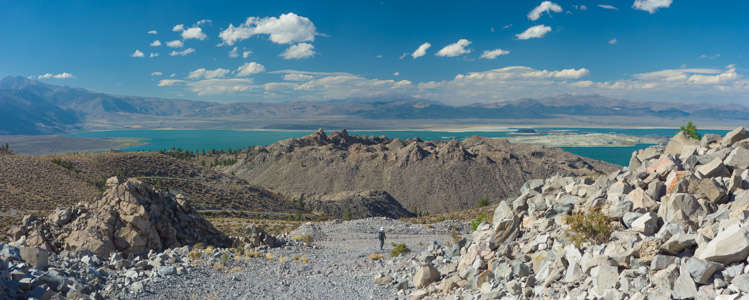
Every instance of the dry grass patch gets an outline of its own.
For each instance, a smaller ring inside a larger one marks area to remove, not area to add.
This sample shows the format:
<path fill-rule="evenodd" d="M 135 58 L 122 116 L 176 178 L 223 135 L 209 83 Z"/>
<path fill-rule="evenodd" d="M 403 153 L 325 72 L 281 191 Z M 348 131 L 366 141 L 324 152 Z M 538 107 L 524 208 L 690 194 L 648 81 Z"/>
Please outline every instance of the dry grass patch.
<path fill-rule="evenodd" d="M 308 258 L 307 257 L 303 255 L 300 259 L 299 257 L 299 261 L 304 263 L 308 263 L 310 262 Z"/>
<path fill-rule="evenodd" d="M 310 235 L 300 236 L 302 235 L 296 235 L 292 237 L 292 240 L 305 242 L 306 243 L 312 243 L 314 240 L 312 236 Z"/>
<path fill-rule="evenodd" d="M 289 258 L 287 257 L 281 257 L 279 260 L 280 263 L 283 263 L 289 261 Z"/>
<path fill-rule="evenodd" d="M 369 255 L 369 259 L 374 261 L 382 259 L 385 257 L 384 255 L 376 253 L 372 253 Z"/>
<path fill-rule="evenodd" d="M 276 257 L 271 253 L 267 253 L 265 256 L 266 259 L 268 260 L 272 260 Z"/>
<path fill-rule="evenodd" d="M 189 258 L 192 260 L 196 260 L 201 258 L 203 254 L 198 251 L 191 251 L 187 254 L 189 254 Z"/>

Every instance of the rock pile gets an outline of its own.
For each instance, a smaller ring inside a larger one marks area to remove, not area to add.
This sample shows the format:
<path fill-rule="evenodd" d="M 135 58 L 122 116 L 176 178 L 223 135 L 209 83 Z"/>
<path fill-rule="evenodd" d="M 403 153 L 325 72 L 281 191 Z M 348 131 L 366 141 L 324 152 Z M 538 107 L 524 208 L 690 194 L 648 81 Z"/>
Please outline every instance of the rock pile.
<path fill-rule="evenodd" d="M 112 177 L 106 181 L 108 189 L 93 203 L 80 203 L 76 206 L 59 208 L 42 220 L 30 214 L 24 217 L 21 226 L 14 226 L 7 233 L 16 244 L 42 248 L 58 254 L 64 251 L 73 253 L 86 249 L 101 258 L 107 258 L 111 253 L 118 252 L 126 257 L 146 254 L 150 250 L 160 251 L 197 243 L 219 246 L 230 246 L 232 241 L 225 235 L 217 230 L 194 209 L 186 199 L 164 192 L 136 179 L 124 180 L 118 177 Z"/>
<path fill-rule="evenodd" d="M 457 268 L 440 270 L 437 277 L 426 264 L 415 273 L 413 285 L 418 288 L 407 292 L 412 298 L 432 297 L 441 298 L 469 296 L 473 299 L 515 299 L 536 297 L 560 299 L 735 299 L 749 296 L 749 141 L 745 128 L 738 128 L 723 137 L 708 134 L 699 142 L 679 133 L 665 146 L 654 146 L 634 153 L 629 167 L 599 178 L 585 177 L 554 177 L 543 180 L 530 180 L 524 184 L 521 195 L 514 200 L 502 202 L 494 212 L 493 222 L 482 222 L 460 247 Z M 589 239 L 574 244 L 568 216 L 603 214 L 610 224 L 597 227 L 590 223 L 590 231 L 602 233 L 603 240 Z"/>

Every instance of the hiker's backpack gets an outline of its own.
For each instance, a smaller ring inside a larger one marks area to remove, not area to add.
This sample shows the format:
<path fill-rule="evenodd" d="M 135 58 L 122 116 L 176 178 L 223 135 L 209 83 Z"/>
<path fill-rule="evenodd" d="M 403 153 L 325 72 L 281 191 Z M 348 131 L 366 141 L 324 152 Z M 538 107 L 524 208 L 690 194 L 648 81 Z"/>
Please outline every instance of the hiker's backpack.
<path fill-rule="evenodd" d="M 377 235 L 377 239 L 380 239 L 381 241 L 382 237 L 382 232 L 378 232 Z"/>

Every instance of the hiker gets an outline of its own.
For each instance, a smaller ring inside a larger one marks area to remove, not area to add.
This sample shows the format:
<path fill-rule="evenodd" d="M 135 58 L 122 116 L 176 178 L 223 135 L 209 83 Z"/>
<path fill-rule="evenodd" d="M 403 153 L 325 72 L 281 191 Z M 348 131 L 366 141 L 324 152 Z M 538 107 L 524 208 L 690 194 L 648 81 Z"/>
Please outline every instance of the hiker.
<path fill-rule="evenodd" d="M 386 236 L 384 230 L 385 230 L 384 227 L 381 227 L 379 233 L 378 231 L 377 237 L 380 241 L 380 250 L 383 250 L 384 242 L 384 241 L 386 238 Z"/>

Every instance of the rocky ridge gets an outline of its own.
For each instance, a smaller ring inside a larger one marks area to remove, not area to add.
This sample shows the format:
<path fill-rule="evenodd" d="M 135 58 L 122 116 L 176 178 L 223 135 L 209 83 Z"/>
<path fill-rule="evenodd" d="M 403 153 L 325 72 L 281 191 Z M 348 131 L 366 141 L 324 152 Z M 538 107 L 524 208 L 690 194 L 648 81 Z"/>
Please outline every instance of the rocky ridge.
<path fill-rule="evenodd" d="M 400 294 L 412 298 L 495 299 L 551 298 L 560 299 L 732 299 L 749 296 L 749 169 L 749 136 L 744 128 L 738 128 L 723 137 L 708 134 L 699 142 L 681 133 L 672 138 L 666 147 L 651 147 L 634 153 L 629 167 L 594 180 L 590 178 L 558 177 L 529 181 L 524 184 L 522 195 L 511 201 L 501 202 L 495 211 L 492 222 L 482 222 L 461 247 L 457 265 L 435 274 L 433 265 L 443 263 L 444 259 L 432 259 L 437 252 L 424 252 L 420 267 L 411 270 L 413 289 Z M 611 221 L 612 230 L 603 243 L 590 240 L 577 246 L 571 241 L 568 216 L 576 212 L 593 213 L 598 209 Z"/>
<path fill-rule="evenodd" d="M 310 135 L 299 139 L 289 139 L 241 153 L 237 164 L 223 169 L 224 173 L 231 173 L 253 184 L 296 197 L 309 198 L 319 198 L 326 195 L 344 192 L 385 191 L 409 211 L 442 212 L 475 207 L 479 198 L 486 197 L 495 200 L 518 195 L 521 186 L 527 179 L 544 178 L 557 174 L 568 176 L 590 175 L 616 170 L 615 165 L 578 156 L 559 149 L 540 146 L 512 144 L 506 141 L 475 136 L 462 141 L 422 141 L 418 139 L 403 140 L 390 138 L 349 135 L 346 130 L 328 135 L 320 130 Z"/>

